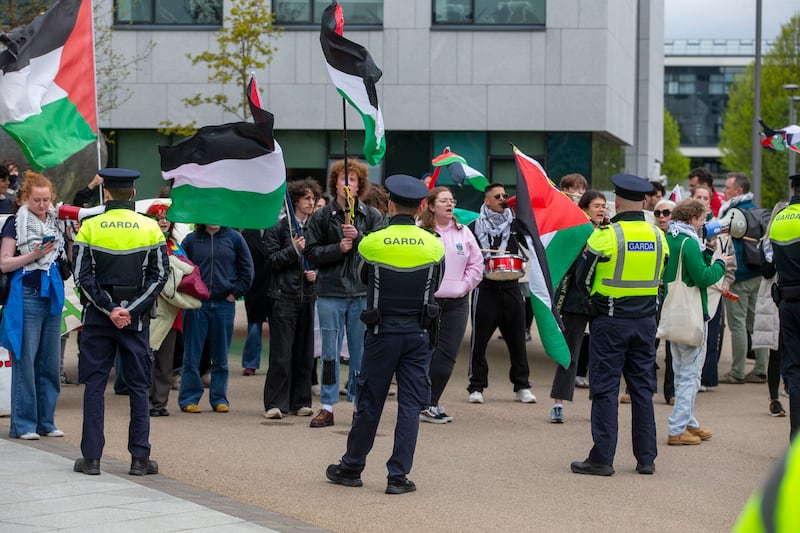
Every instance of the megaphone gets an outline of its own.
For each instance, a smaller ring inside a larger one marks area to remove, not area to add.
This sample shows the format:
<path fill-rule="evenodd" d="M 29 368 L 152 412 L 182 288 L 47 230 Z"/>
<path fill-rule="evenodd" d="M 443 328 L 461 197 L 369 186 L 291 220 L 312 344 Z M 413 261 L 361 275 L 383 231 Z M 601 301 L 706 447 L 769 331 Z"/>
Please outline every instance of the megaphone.
<path fill-rule="evenodd" d="M 743 213 L 738 209 L 733 208 L 728 211 L 723 218 L 705 223 L 703 227 L 704 239 L 712 238 L 722 233 L 728 233 L 734 238 L 740 239 L 746 234 L 747 228 L 747 222 Z"/>
<path fill-rule="evenodd" d="M 106 206 L 102 205 L 91 208 L 82 208 L 77 206 L 61 204 L 63 205 L 58 206 L 57 213 L 57 218 L 60 220 L 67 220 L 80 221 L 88 217 L 103 213 L 105 210 Z"/>

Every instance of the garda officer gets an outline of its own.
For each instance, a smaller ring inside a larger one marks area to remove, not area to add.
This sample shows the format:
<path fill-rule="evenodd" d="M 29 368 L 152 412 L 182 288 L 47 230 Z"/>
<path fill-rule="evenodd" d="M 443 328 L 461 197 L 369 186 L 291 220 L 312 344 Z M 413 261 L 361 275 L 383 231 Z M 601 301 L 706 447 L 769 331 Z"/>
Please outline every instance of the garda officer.
<path fill-rule="evenodd" d="M 778 282 L 773 287 L 773 298 L 778 306 L 783 350 L 782 359 L 782 374 L 789 385 L 790 393 L 790 437 L 794 437 L 800 429 L 800 175 L 793 175 L 791 179 L 793 194 L 789 205 L 775 216 L 770 228 L 769 237 L 772 245 L 774 265 L 778 275 Z"/>
<path fill-rule="evenodd" d="M 362 486 L 360 475 L 365 466 L 366 457 L 372 447 L 392 377 L 396 374 L 398 387 L 398 410 L 393 452 L 387 464 L 388 478 L 386 494 L 398 494 L 415 491 L 415 485 L 406 477 L 412 465 L 419 425 L 419 412 L 430 402 L 430 383 L 427 376 L 439 313 L 434 297 L 444 269 L 444 250 L 436 235 L 416 226 L 414 219 L 421 211 L 420 202 L 429 192 L 423 182 L 411 176 L 395 175 L 387 178 L 385 185 L 390 194 L 389 211 L 391 218 L 387 227 L 364 237 L 357 249 L 366 262 L 362 275 L 367 277 L 367 308 L 362 314 L 362 320 L 367 326 L 364 354 L 358 379 L 354 418 L 347 442 L 347 450 L 338 465 L 330 465 L 326 472 L 327 478 L 334 483 L 354 487 Z"/>
<path fill-rule="evenodd" d="M 106 209 L 104 213 L 84 221 L 74 243 L 76 250 L 74 266 L 75 283 L 87 300 L 80 343 L 79 380 L 84 384 L 83 427 L 81 446 L 82 457 L 75 461 L 74 471 L 97 476 L 104 444 L 104 392 L 115 354 L 119 352 L 125 377 L 130 393 L 130 419 L 128 448 L 132 457 L 130 475 L 157 474 L 159 466 L 150 459 L 149 430 L 150 426 L 148 397 L 151 380 L 152 361 L 149 346 L 149 323 L 155 302 L 167 279 L 169 263 L 163 234 L 155 221 L 134 211 L 134 181 L 140 173 L 129 169 L 107 168 L 98 172 L 104 178 Z"/>
<path fill-rule="evenodd" d="M 591 324 L 589 366 L 591 377 L 590 388 L 592 396 L 591 422 L 594 445 L 586 460 L 572 463 L 571 468 L 574 473 L 609 476 L 614 474 L 613 464 L 618 434 L 618 395 L 621 375 L 625 376 L 632 400 L 633 451 L 637 459 L 637 471 L 641 474 L 654 474 L 654 460 L 657 454 L 656 435 L 652 397 L 655 390 L 655 339 L 658 289 L 668 250 L 664 235 L 658 228 L 646 222 L 642 211 L 646 194 L 652 190 L 652 185 L 640 177 L 622 174 L 612 177 L 616 195 L 616 214 L 610 225 L 598 228 L 589 238 L 586 249 L 576 267 L 576 279 L 586 280 L 591 306 L 596 314 Z"/>

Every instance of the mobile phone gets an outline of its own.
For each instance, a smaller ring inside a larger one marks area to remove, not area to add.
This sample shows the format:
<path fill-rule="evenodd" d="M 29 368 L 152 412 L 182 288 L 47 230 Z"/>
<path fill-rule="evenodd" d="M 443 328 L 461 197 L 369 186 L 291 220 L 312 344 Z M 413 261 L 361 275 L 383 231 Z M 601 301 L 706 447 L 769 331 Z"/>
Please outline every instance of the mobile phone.
<path fill-rule="evenodd" d="M 42 238 L 42 240 L 40 246 L 40 248 L 44 248 L 46 244 L 50 243 L 55 241 L 55 236 L 51 235 L 47 235 Z"/>

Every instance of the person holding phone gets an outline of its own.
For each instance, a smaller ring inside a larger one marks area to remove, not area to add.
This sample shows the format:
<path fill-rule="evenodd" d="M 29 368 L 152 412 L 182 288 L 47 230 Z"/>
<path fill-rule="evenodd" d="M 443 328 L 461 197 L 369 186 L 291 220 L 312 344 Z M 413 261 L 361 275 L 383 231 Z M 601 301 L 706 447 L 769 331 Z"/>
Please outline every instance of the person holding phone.
<path fill-rule="evenodd" d="M 50 437 L 61 437 L 65 434 L 55 426 L 54 414 L 60 390 L 60 347 L 61 315 L 64 299 L 64 286 L 58 266 L 65 240 L 52 203 L 55 195 L 53 185 L 45 176 L 28 170 L 20 189 L 20 197 L 23 202 L 16 215 L 3 228 L 0 249 L 0 271 L 11 274 L 11 286 L 0 329 L 0 343 L 15 355 L 12 372 L 11 420 L 9 437 L 35 441 L 42 435 Z"/>

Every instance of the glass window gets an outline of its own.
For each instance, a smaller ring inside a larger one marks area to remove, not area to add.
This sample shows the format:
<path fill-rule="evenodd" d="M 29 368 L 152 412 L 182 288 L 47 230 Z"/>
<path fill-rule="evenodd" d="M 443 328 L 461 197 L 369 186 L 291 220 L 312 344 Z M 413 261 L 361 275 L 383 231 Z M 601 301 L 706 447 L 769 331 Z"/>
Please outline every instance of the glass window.
<path fill-rule="evenodd" d="M 433 7 L 433 25 L 440 25 L 510 26 L 544 26 L 546 2 L 545 0 L 434 0 Z"/>
<path fill-rule="evenodd" d="M 120 0 L 116 3 L 115 17 L 117 25 L 158 25 L 181 26 L 220 26 L 222 22 L 222 0 Z"/>
<path fill-rule="evenodd" d="M 283 26 L 302 25 L 316 25 L 320 23 L 323 11 L 331 3 L 327 0 L 275 0 L 272 4 L 276 19 L 274 24 Z M 379 26 L 383 25 L 383 0 L 348 0 L 347 4 L 343 6 L 345 25 L 345 30 L 351 25 Z"/>

